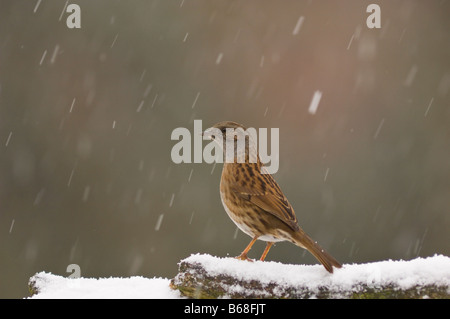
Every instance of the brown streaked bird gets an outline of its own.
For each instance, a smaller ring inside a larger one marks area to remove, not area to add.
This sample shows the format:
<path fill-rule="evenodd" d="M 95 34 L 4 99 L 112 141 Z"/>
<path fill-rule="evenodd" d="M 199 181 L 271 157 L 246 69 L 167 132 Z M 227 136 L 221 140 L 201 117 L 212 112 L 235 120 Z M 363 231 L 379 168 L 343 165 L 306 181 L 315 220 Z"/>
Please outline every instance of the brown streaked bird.
<path fill-rule="evenodd" d="M 212 127 L 204 131 L 202 135 L 211 139 L 218 143 L 225 152 L 225 143 L 228 141 L 234 144 L 235 153 L 233 162 L 225 161 L 220 182 L 220 195 L 225 210 L 237 227 L 252 238 L 251 242 L 237 258 L 243 260 L 251 260 L 246 256 L 257 239 L 268 242 L 260 260 L 263 261 L 273 244 L 280 241 L 289 241 L 298 246 L 308 250 L 332 274 L 333 267 L 341 268 L 340 263 L 323 249 L 299 227 L 294 211 L 278 184 L 270 174 L 263 174 L 265 169 L 258 155 L 255 160 L 251 160 L 252 149 L 257 154 L 256 147 L 249 138 L 245 139 L 245 161 L 237 161 L 239 153 L 236 141 L 239 140 L 239 134 L 245 134 L 246 128 L 240 124 L 230 121 L 224 121 L 216 124 Z M 227 134 L 227 128 L 236 130 L 234 134 Z"/>

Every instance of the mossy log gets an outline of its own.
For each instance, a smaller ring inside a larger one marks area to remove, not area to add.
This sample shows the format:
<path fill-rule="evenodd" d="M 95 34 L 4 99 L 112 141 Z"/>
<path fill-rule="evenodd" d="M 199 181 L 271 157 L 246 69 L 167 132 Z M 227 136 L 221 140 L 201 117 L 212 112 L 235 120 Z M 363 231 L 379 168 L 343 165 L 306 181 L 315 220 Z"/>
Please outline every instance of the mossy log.
<path fill-rule="evenodd" d="M 319 298 L 391 299 L 420 298 L 450 298 L 450 270 L 442 270 L 442 257 L 447 265 L 450 258 L 442 256 L 436 256 L 441 259 L 440 263 L 431 261 L 432 257 L 425 259 L 418 258 L 412 261 L 391 261 L 354 265 L 346 265 L 330 274 L 320 265 L 309 266 L 303 265 L 288 265 L 272 262 L 252 262 L 236 260 L 232 258 L 219 258 L 206 255 L 193 255 L 179 262 L 179 272 L 170 284 L 172 289 L 178 289 L 182 295 L 192 298 L 284 298 L 288 299 Z M 436 271 L 429 271 L 428 267 L 435 267 Z"/>

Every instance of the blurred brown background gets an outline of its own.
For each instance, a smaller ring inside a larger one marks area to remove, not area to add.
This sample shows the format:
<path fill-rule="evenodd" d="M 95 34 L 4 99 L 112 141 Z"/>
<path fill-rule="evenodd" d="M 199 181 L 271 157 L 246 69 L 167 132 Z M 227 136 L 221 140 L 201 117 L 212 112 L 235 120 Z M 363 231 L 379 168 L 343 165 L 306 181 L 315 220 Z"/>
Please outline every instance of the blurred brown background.
<path fill-rule="evenodd" d="M 65 276 L 68 264 L 79 264 L 83 277 L 136 276 L 174 277 L 179 260 L 197 252 L 223 256 L 239 254 L 251 239 L 235 228 L 222 208 L 219 196 L 220 165 L 172 163 L 170 156 L 172 130 L 178 127 L 193 129 L 193 119 L 202 119 L 205 127 L 221 120 L 234 120 L 250 127 L 280 127 L 280 169 L 275 176 L 295 209 L 301 227 L 344 264 L 391 259 L 408 259 L 437 253 L 450 255 L 450 34 L 450 1 L 157 1 L 70 1 L 81 7 L 81 30 L 66 27 L 65 1 L 10 1 L 0 1 L 0 298 L 27 297 L 27 279 L 40 270 Z M 289 243 L 278 243 L 267 259 L 288 263 L 316 263 L 313 257 Z M 381 29 L 366 28 L 366 6 L 372 2 L 381 6 Z M 323 93 L 316 115 L 310 114 L 307 109 L 316 89 Z M 265 245 L 259 242 L 249 255 L 257 258 Z M 300 17 L 304 20 L 296 33 L 295 29 Z"/>

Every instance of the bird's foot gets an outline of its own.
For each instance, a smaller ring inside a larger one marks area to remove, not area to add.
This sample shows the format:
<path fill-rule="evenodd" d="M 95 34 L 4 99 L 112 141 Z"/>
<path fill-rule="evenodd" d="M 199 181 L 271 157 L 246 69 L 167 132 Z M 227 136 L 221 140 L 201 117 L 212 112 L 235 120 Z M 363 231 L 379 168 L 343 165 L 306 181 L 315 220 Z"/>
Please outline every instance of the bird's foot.
<path fill-rule="evenodd" d="M 246 254 L 244 255 L 242 254 L 234 258 L 237 259 L 247 261 L 253 262 L 255 260 L 248 258 Z"/>

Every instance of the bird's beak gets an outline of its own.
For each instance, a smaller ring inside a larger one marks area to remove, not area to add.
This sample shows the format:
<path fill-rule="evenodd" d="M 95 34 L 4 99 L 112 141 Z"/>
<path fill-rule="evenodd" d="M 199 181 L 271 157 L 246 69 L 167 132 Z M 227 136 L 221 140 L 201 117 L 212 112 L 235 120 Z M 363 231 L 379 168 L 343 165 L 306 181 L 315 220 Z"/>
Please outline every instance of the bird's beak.
<path fill-rule="evenodd" d="M 219 132 L 220 134 L 220 130 L 216 128 L 212 127 L 207 129 L 203 132 L 201 134 L 204 140 L 212 140 L 216 137 Z"/>
<path fill-rule="evenodd" d="M 201 133 L 202 136 L 204 140 L 209 139 L 211 139 L 210 128 L 207 129 Z"/>

